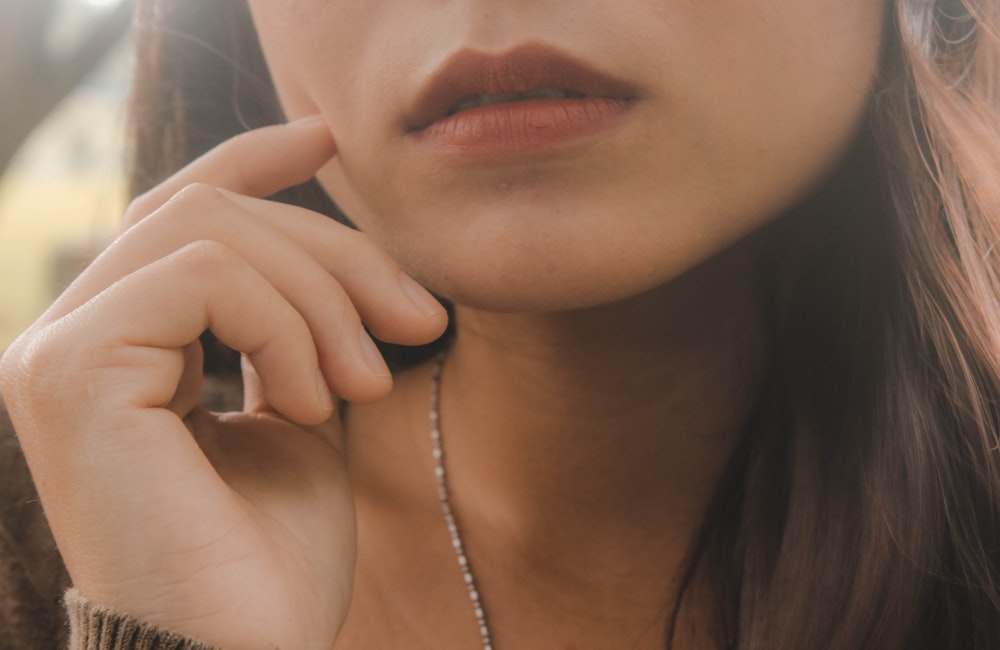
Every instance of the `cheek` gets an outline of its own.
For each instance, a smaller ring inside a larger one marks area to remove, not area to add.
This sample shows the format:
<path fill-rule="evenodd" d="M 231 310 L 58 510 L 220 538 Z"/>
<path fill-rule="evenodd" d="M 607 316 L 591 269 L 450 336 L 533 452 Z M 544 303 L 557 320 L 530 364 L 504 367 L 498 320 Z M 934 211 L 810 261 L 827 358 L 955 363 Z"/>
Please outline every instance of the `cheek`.
<path fill-rule="evenodd" d="M 730 29 L 730 47 L 718 49 L 704 61 L 715 69 L 719 82 L 705 85 L 700 110 L 713 128 L 706 138 L 705 158 L 735 194 L 768 193 L 760 198 L 775 211 L 804 195 L 840 157 L 863 116 L 877 68 L 882 30 L 883 3 L 840 0 L 785 3 L 780 9 L 742 16 L 743 30 Z"/>
<path fill-rule="evenodd" d="M 384 23 L 392 4 L 378 0 L 368 2 L 309 0 L 249 0 L 249 4 L 269 69 L 282 105 L 289 119 L 322 112 L 336 132 L 349 132 L 357 105 L 356 88 L 359 82 L 359 70 L 369 65 L 365 58 L 382 49 L 377 39 L 388 37 L 388 31 L 374 27 Z"/>
<path fill-rule="evenodd" d="M 842 155 L 862 117 L 877 70 L 885 3 L 854 0 L 795 1 L 742 3 L 739 11 L 733 3 L 724 3 L 733 11 L 713 13 L 710 17 L 716 36 L 713 47 L 703 47 L 683 72 L 689 93 L 678 99 L 683 118 L 700 137 L 698 156 L 715 183 L 717 200 L 729 203 L 732 211 L 742 202 L 746 210 L 774 214 L 806 194 Z M 709 25 L 688 32 L 708 34 Z"/>

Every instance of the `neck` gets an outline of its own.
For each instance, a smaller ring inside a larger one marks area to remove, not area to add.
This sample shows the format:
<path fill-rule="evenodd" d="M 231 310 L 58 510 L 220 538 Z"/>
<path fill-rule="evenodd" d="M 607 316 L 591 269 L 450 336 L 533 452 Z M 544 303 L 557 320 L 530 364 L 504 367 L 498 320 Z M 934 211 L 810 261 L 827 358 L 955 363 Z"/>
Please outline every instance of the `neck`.
<path fill-rule="evenodd" d="M 441 421 L 450 479 L 460 512 L 466 513 L 466 529 L 481 529 L 548 558 L 559 557 L 577 565 L 588 556 L 605 565 L 613 549 L 661 548 L 672 542 L 680 554 L 686 547 L 736 441 L 754 395 L 759 363 L 759 291 L 746 248 L 736 248 L 662 288 L 614 305 L 570 313 L 536 315 L 487 313 L 461 308 L 456 313 L 457 336 L 447 358 L 441 382 Z"/>

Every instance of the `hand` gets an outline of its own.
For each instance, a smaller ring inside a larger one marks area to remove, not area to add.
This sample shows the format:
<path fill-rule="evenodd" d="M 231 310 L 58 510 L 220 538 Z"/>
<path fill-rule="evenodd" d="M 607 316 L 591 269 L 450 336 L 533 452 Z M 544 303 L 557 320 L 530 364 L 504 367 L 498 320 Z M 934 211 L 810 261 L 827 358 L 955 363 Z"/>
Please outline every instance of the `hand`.
<path fill-rule="evenodd" d="M 262 200 L 283 188 L 308 180 L 337 150 L 325 123 L 315 118 L 246 133 L 225 143 L 131 204 L 125 219 L 130 226 L 0 359 L 0 385 L 53 532 L 75 587 L 95 602 L 214 645 L 230 648 L 330 649 L 350 604 L 356 541 L 354 512 L 331 393 L 355 401 L 377 400 L 388 393 L 392 379 L 361 323 L 382 339 L 402 344 L 428 343 L 442 333 L 447 318 L 442 307 L 365 236 L 314 212 Z M 243 413 L 218 415 L 197 407 L 202 373 L 199 335 L 206 329 L 244 355 L 246 401 Z"/>

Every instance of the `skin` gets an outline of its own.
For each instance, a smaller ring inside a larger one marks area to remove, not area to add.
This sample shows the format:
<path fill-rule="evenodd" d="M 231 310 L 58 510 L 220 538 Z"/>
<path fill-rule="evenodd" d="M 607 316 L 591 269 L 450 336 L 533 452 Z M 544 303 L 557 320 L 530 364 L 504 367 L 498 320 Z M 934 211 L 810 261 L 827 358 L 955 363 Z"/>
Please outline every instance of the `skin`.
<path fill-rule="evenodd" d="M 320 116 L 245 135 L 220 147 L 131 205 L 124 233 L 0 360 L 0 384 L 75 587 L 95 601 L 219 646 L 249 648 L 477 647 L 479 639 L 434 492 L 427 419 L 429 367 L 420 367 L 391 379 L 364 339 L 362 321 L 380 338 L 406 345 L 431 341 L 445 327 L 445 312 L 409 278 L 456 302 L 457 337 L 442 379 L 442 414 L 455 507 L 499 648 L 659 648 L 674 574 L 753 397 L 761 360 L 753 232 L 814 189 L 847 149 L 864 111 L 877 62 L 884 6 L 865 0 L 748 2 L 498 3 L 485 7 L 456 3 L 251 0 L 250 5 L 286 111 L 292 117 Z M 615 131 L 517 159 L 466 161 L 431 155 L 408 139 L 400 120 L 427 78 L 451 53 L 464 47 L 500 52 L 526 41 L 544 41 L 637 85 L 642 92 L 629 120 Z M 207 326 L 245 355 L 245 412 L 218 417 L 196 408 L 200 374 L 197 335 Z M 354 233 L 318 215 L 260 199 L 315 174 L 363 233 Z M 709 647 L 694 603 L 679 634 L 678 648 Z M 356 403 L 334 415 L 329 393 Z"/>
<path fill-rule="evenodd" d="M 429 288 L 464 305 L 497 311 L 553 311 L 607 304 L 665 284 L 775 216 L 813 187 L 841 155 L 863 110 L 876 69 L 884 3 L 867 0 L 679 2 L 634 0 L 625 5 L 602 2 L 495 4 L 378 2 L 308 0 L 273 2 L 253 0 L 249 3 L 283 103 L 290 118 L 321 112 L 337 138 L 339 154 L 318 176 L 347 214 Z M 598 142 L 574 143 L 540 155 L 508 161 L 471 161 L 434 156 L 412 144 L 401 121 L 430 75 L 453 53 L 464 48 L 500 53 L 526 42 L 544 42 L 640 88 L 635 119 Z"/>

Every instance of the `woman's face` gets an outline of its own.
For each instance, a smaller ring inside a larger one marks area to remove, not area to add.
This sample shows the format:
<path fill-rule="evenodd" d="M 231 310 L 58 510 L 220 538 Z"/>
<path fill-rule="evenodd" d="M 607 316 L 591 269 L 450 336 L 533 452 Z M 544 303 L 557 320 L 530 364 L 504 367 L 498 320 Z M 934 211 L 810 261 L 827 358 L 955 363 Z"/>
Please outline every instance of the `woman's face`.
<path fill-rule="evenodd" d="M 321 112 L 339 144 L 339 154 L 318 176 L 343 211 L 429 288 L 460 303 L 493 310 L 548 310 L 577 308 L 619 300 L 663 284 L 716 253 L 788 207 L 815 186 L 844 153 L 863 115 L 878 61 L 884 6 L 879 0 L 366 0 L 249 0 L 283 106 L 290 118 Z M 463 63 L 468 79 L 444 85 L 425 115 L 417 109 L 435 75 L 461 51 L 492 56 L 524 55 L 491 77 L 472 59 Z M 507 90 L 506 84 L 569 86 L 573 94 L 529 107 L 522 97 L 491 97 L 503 103 L 445 117 L 461 98 Z M 524 69 L 553 67 L 536 46 L 546 46 L 600 74 L 532 78 Z M 437 117 L 444 119 L 423 132 L 417 128 Z"/>

